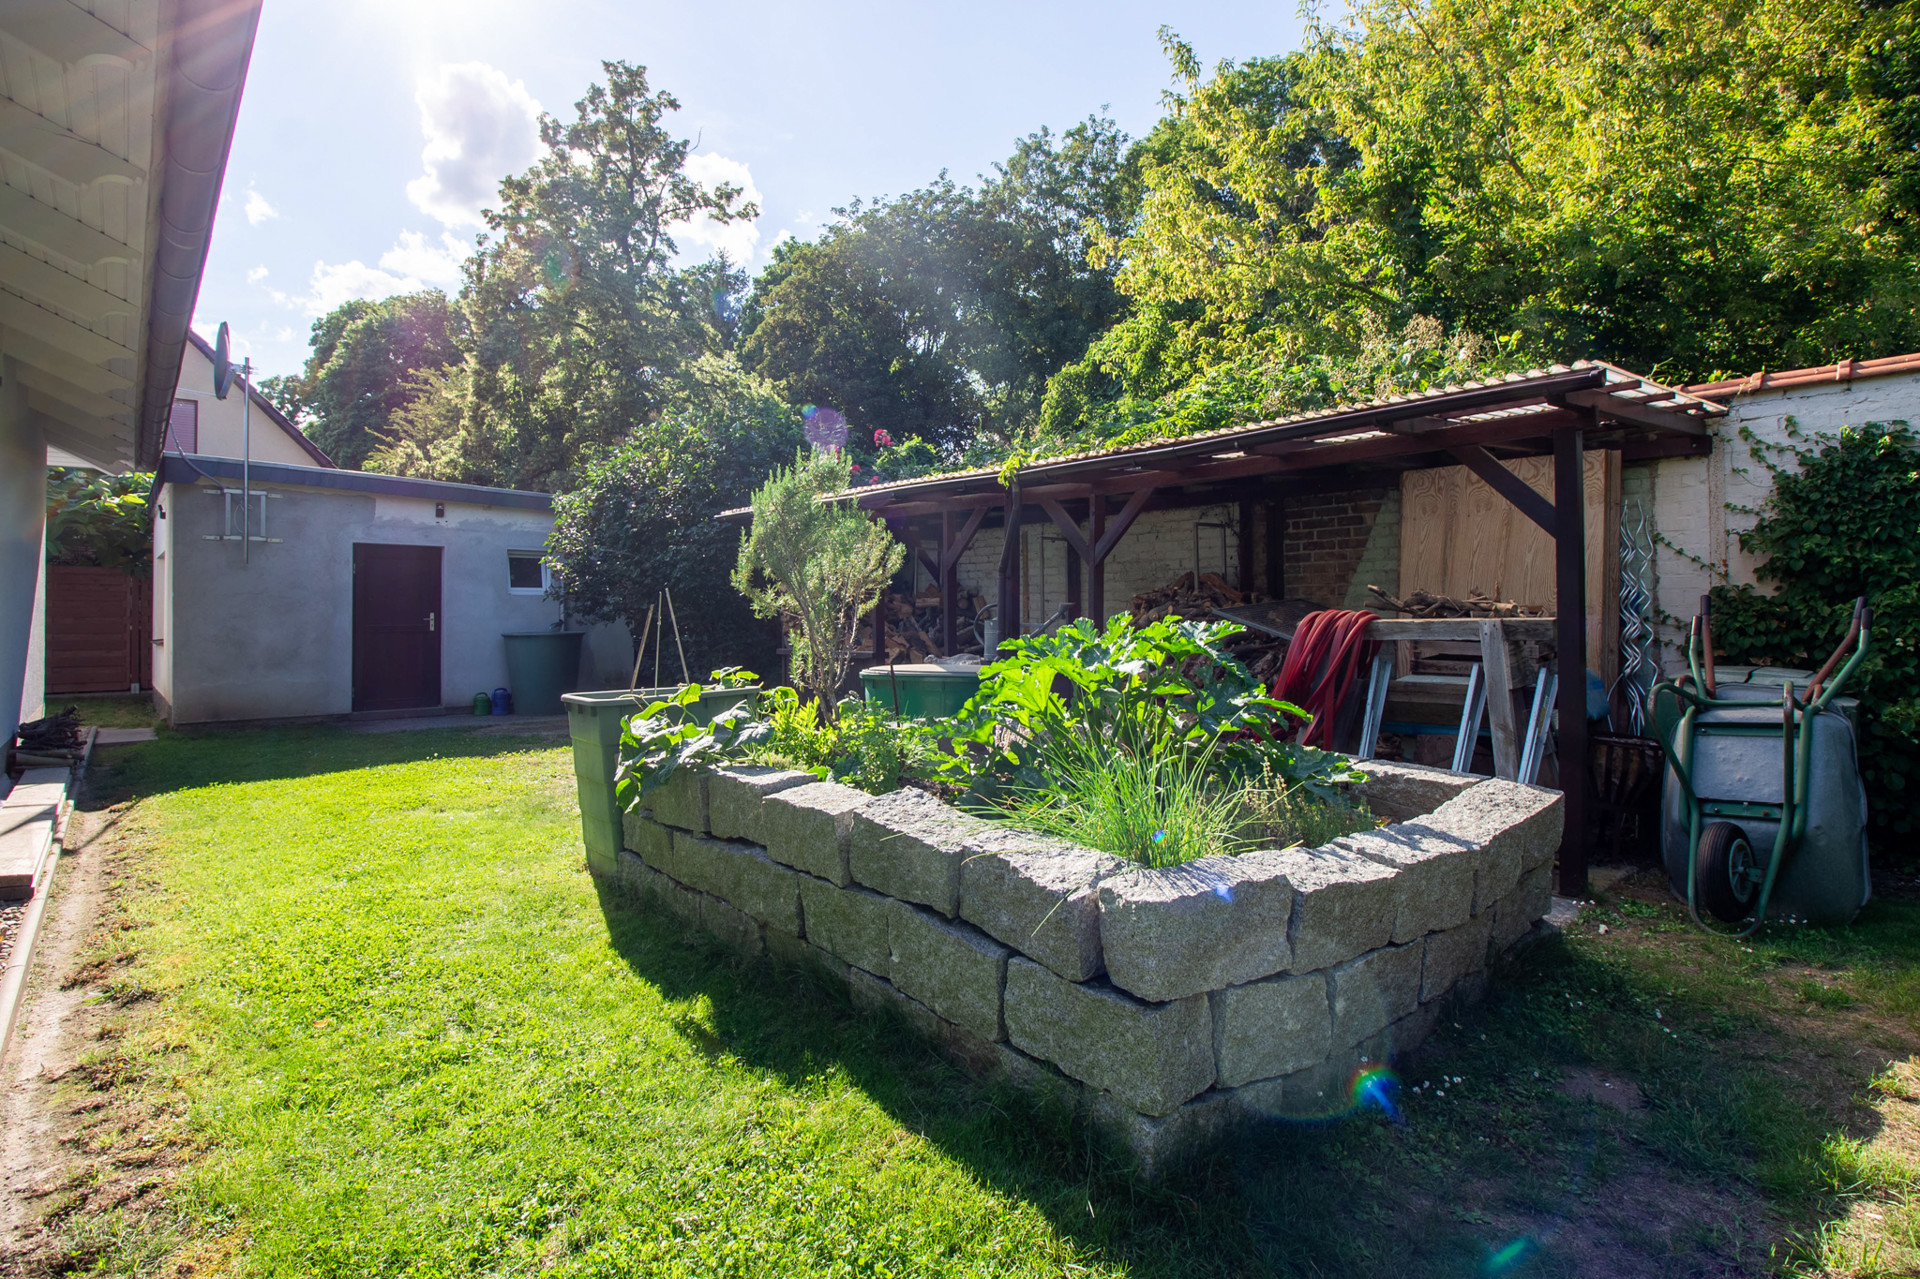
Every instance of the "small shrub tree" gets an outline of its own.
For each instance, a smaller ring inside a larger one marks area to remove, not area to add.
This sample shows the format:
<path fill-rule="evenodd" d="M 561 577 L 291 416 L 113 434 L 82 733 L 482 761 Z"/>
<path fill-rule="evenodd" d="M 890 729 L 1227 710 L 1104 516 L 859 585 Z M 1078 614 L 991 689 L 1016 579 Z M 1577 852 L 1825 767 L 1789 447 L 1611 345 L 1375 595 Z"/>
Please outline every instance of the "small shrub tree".
<path fill-rule="evenodd" d="M 623 620 L 636 640 L 663 587 L 670 590 L 696 677 L 717 666 L 736 664 L 765 672 L 775 658 L 771 628 L 756 622 L 746 602 L 724 584 L 736 551 L 736 529 L 712 519 L 719 511 L 745 504 L 755 486 L 800 444 L 800 419 L 763 381 L 742 372 L 729 358 L 705 357 L 693 365 L 688 385 L 661 419 L 636 426 L 616 449 L 582 467 L 581 488 L 555 498 L 556 524 L 545 549 L 574 616 L 585 621 Z M 668 669 L 679 674 L 671 640 L 667 639 Z"/>
<path fill-rule="evenodd" d="M 753 522 L 741 541 L 732 581 L 760 617 L 781 617 L 788 628 L 793 682 L 828 714 L 848 667 L 847 651 L 859 616 L 874 605 L 904 560 L 904 549 L 883 526 L 849 504 L 819 502 L 819 496 L 846 488 L 850 475 L 848 461 L 838 454 L 802 452 L 791 467 L 779 468 L 752 497 Z"/>

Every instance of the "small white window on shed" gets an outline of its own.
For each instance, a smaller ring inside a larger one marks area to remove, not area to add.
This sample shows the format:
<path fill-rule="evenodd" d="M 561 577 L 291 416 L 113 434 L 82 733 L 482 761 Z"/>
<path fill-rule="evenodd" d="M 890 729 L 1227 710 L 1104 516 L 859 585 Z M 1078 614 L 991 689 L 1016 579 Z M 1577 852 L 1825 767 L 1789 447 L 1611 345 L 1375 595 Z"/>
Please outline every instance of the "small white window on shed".
<path fill-rule="evenodd" d="M 549 583 L 548 570 L 542 562 L 542 553 L 537 551 L 508 551 L 508 589 L 511 594 L 539 595 L 545 592 Z"/>

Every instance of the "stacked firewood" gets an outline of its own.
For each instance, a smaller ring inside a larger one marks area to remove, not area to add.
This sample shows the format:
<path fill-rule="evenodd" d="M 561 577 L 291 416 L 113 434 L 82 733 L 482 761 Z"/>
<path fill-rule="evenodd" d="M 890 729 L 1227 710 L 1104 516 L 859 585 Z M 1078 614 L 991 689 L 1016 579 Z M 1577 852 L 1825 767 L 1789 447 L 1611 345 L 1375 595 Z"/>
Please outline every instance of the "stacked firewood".
<path fill-rule="evenodd" d="M 1243 592 L 1234 588 L 1218 573 L 1195 574 L 1187 571 L 1161 587 L 1137 594 L 1129 604 L 1135 625 L 1143 625 L 1168 615 L 1194 621 L 1212 621 L 1214 610 L 1258 602 L 1265 597 L 1256 592 Z M 1246 665 L 1255 677 L 1265 683 L 1277 675 L 1286 650 L 1286 640 L 1249 627 L 1226 642 L 1227 650 Z"/>
<path fill-rule="evenodd" d="M 1431 593 L 1419 588 L 1400 599 L 1374 585 L 1368 585 L 1367 590 L 1384 608 L 1417 618 L 1515 618 L 1544 616 L 1547 611 L 1543 607 L 1526 606 L 1514 602 L 1498 601 L 1476 591 L 1465 599 Z"/>
<path fill-rule="evenodd" d="M 61 714 L 21 724 L 18 730 L 16 746 L 12 749 L 10 763 L 18 767 L 70 766 L 84 754 L 84 730 L 75 707 L 70 707 Z"/>
<path fill-rule="evenodd" d="M 982 650 L 975 632 L 975 619 L 986 603 L 983 596 L 962 591 L 958 597 L 957 649 L 949 654 L 941 644 L 942 606 L 939 587 L 935 584 L 910 597 L 903 592 L 889 591 L 879 610 L 885 621 L 884 660 L 897 663 L 915 663 L 968 653 L 979 654 Z M 874 651 L 871 624 L 864 620 L 855 633 L 853 647 L 857 653 L 870 654 Z"/>
<path fill-rule="evenodd" d="M 1164 586 L 1136 594 L 1130 602 L 1130 610 L 1136 624 L 1144 624 L 1169 615 L 1198 620 L 1208 619 L 1214 609 L 1238 606 L 1250 602 L 1251 596 L 1233 588 L 1217 573 L 1204 573 L 1196 580 L 1192 571 L 1180 575 Z"/>

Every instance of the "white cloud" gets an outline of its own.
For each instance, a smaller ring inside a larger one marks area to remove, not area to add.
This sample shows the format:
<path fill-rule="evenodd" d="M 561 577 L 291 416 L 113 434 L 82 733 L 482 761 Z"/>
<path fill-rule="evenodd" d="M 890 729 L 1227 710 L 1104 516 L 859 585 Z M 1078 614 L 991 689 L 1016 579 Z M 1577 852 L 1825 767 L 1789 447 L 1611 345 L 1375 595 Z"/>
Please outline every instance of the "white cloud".
<path fill-rule="evenodd" d="M 493 202 L 500 178 L 524 170 L 539 152 L 537 122 L 541 107 L 519 80 L 509 80 L 505 74 L 484 62 L 445 64 L 418 80 L 415 94 L 426 142 L 422 152 L 423 175 L 407 185 L 408 196 L 419 209 L 449 225 L 481 225 L 481 210 Z"/>
<path fill-rule="evenodd" d="M 248 270 L 246 274 L 246 278 L 249 284 L 258 284 L 269 275 L 269 269 L 263 264 Z"/>
<path fill-rule="evenodd" d="M 755 221 L 737 221 L 722 223 L 704 215 L 673 228 L 674 238 L 684 251 L 694 247 L 704 249 L 709 253 L 724 251 L 736 265 L 745 265 L 751 262 L 760 240 L 760 232 Z M 717 154 L 697 153 L 687 157 L 684 168 L 687 175 L 710 188 L 725 183 L 741 189 L 739 203 L 760 203 L 761 195 L 746 164 Z"/>
<path fill-rule="evenodd" d="M 356 259 L 338 265 L 316 260 L 309 282 L 309 291 L 304 294 L 290 294 L 276 290 L 271 293 L 276 302 L 316 317 L 326 314 L 352 299 L 378 299 L 425 288 L 425 283 L 416 276 L 398 274 L 376 267 L 371 267 Z"/>
<path fill-rule="evenodd" d="M 278 212 L 257 190 L 249 186 L 244 207 L 244 213 L 250 225 L 257 226 L 266 221 L 278 217 Z"/>
<path fill-rule="evenodd" d="M 459 283 L 461 276 L 461 264 L 471 253 L 471 246 L 450 232 L 442 231 L 439 246 L 428 243 L 422 233 L 410 230 L 401 232 L 398 242 L 379 259 L 379 266 L 388 271 L 447 287 Z"/>

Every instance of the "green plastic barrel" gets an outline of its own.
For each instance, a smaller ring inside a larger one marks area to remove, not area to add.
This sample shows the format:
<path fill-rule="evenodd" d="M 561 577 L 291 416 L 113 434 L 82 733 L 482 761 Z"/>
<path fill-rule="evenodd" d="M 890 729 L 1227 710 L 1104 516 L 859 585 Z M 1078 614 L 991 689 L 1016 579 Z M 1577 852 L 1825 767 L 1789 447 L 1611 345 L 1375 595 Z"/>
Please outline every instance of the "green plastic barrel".
<path fill-rule="evenodd" d="M 622 814 L 615 792 L 619 743 L 625 721 L 639 710 L 678 691 L 670 688 L 568 693 L 559 698 L 566 711 L 582 819 L 583 838 L 591 866 L 611 873 L 622 845 Z M 690 710 L 700 722 L 707 722 L 728 709 L 757 698 L 758 687 L 706 690 Z"/>
<path fill-rule="evenodd" d="M 556 715 L 563 712 L 561 697 L 577 688 L 584 631 L 537 631 L 504 633 L 508 673 L 508 686 L 513 696 L 515 713 L 525 715 Z"/>
<path fill-rule="evenodd" d="M 939 719 L 952 717 L 980 690 L 980 667 L 955 664 L 918 663 L 865 668 L 860 673 L 867 699 L 904 718 Z"/>

